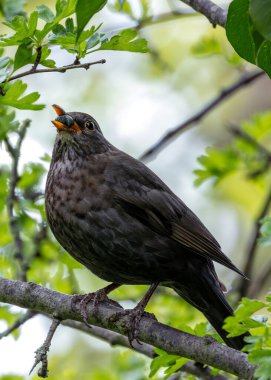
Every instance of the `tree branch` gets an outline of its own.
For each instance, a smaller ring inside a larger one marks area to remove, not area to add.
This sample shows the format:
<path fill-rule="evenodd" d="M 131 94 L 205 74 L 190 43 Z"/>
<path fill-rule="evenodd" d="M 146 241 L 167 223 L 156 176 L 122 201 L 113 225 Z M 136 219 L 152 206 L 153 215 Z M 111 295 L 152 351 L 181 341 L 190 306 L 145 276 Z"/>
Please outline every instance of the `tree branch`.
<path fill-rule="evenodd" d="M 221 91 L 221 93 L 199 111 L 190 117 L 178 126 L 170 130 L 142 155 L 138 158 L 143 161 L 149 160 L 152 156 L 153 159 L 155 155 L 164 148 L 175 138 L 182 132 L 189 127 L 190 127 L 200 120 L 210 112 L 218 105 L 228 98 L 234 93 L 262 76 L 266 73 L 262 71 L 259 71 L 243 75 L 240 79 L 225 89 Z"/>
<path fill-rule="evenodd" d="M 9 82 L 29 75 L 43 73 L 50 73 L 55 72 L 64 73 L 69 70 L 81 68 L 83 68 L 87 70 L 93 65 L 99 64 L 103 64 L 107 61 L 104 59 L 102 59 L 97 61 L 80 64 L 73 64 L 55 68 L 41 69 L 37 69 L 33 70 L 33 67 L 29 70 L 16 75 L 12 76 L 8 79 Z"/>
<path fill-rule="evenodd" d="M 139 339 L 143 342 L 164 350 L 169 353 L 179 355 L 201 363 L 213 366 L 231 374 L 234 374 L 246 380 L 251 379 L 256 367 L 248 363 L 247 356 L 243 353 L 223 345 L 210 338 L 203 338 L 186 333 L 162 324 L 150 318 L 143 317 L 140 323 Z M 79 306 L 74 305 L 72 296 L 50 290 L 33 283 L 28 283 L 0 278 L 0 302 L 8 303 L 39 312 L 45 313 L 61 320 L 70 319 L 78 321 L 83 321 Z M 101 327 L 106 328 L 121 334 L 127 335 L 129 327 L 129 316 L 120 317 L 113 325 L 110 319 L 120 309 L 111 305 L 107 305 L 103 304 L 99 306 L 99 314 L 98 319 L 93 312 L 93 304 L 89 303 L 87 307 L 88 315 L 88 323 Z"/>
<path fill-rule="evenodd" d="M 117 345 L 131 349 L 150 358 L 157 356 L 154 350 L 154 347 L 148 344 L 144 343 L 138 343 L 136 340 L 133 344 L 133 347 L 130 346 L 128 338 L 118 333 L 113 332 L 109 330 L 95 326 L 93 326 L 90 328 L 83 323 L 71 320 L 62 321 L 62 325 L 70 327 L 86 333 L 91 336 L 93 336 L 106 342 L 113 346 Z M 181 367 L 180 371 L 195 375 L 204 380 L 230 380 L 222 375 L 212 376 L 209 368 L 192 362 L 188 362 Z"/>
<path fill-rule="evenodd" d="M 209 0 L 180 0 L 184 3 L 188 5 L 194 9 L 196 11 L 207 17 L 213 26 L 219 25 L 223 27 L 225 27 L 227 18 L 227 11 L 217 5 L 211 1 Z"/>

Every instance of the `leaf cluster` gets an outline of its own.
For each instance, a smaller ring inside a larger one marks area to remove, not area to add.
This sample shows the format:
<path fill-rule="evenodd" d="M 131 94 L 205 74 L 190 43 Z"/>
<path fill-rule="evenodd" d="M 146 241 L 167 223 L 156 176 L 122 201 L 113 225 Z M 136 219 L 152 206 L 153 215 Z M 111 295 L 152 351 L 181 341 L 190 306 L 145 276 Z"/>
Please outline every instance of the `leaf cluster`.
<path fill-rule="evenodd" d="M 19 80 L 11 85 L 10 81 L 18 70 L 28 65 L 32 65 L 32 72 L 36 71 L 38 65 L 51 69 L 56 68 L 56 63 L 51 56 L 51 46 L 57 46 L 71 54 L 75 55 L 74 62 L 77 63 L 88 54 L 101 50 L 114 50 L 144 53 L 148 51 L 146 40 L 138 37 L 138 32 L 134 29 L 129 29 L 113 33 L 105 33 L 97 32 L 103 24 L 93 25 L 88 29 L 84 29 L 96 13 L 100 11 L 106 4 L 107 0 L 94 0 L 90 1 L 82 0 L 56 0 L 54 12 L 46 5 L 39 5 L 33 12 L 28 15 L 24 13 L 18 7 L 18 14 L 14 15 L 14 12 L 3 7 L 2 11 L 6 16 L 5 25 L 12 30 L 11 34 L 1 35 L 0 40 L 1 53 L 0 64 L 0 84 L 1 89 L 0 104 L 6 105 L 22 109 L 40 110 L 45 106 L 35 104 L 39 97 L 37 91 L 23 97 L 28 86 Z M 3 56 L 7 47 L 17 48 L 14 57 Z"/>
<path fill-rule="evenodd" d="M 271 159 L 271 153 L 268 149 L 271 139 L 271 113 L 267 112 L 263 114 L 255 115 L 250 121 L 244 122 L 239 127 L 233 126 L 229 127 L 229 131 L 232 136 L 231 140 L 223 146 L 219 148 L 211 147 L 206 149 L 206 154 L 198 158 L 198 160 L 202 168 L 195 170 L 196 178 L 195 184 L 199 185 L 207 180 L 212 179 L 217 183 L 227 176 L 237 173 L 241 173 L 248 181 L 254 181 L 264 176 L 268 176 Z"/>
<path fill-rule="evenodd" d="M 242 299 L 240 304 L 234 314 L 234 316 L 226 318 L 224 327 L 229 333 L 229 337 L 237 336 L 250 331 L 251 336 L 246 337 L 245 340 L 248 344 L 244 347 L 244 351 L 248 352 L 248 358 L 251 363 L 258 366 L 254 375 L 259 380 L 271 380 L 271 322 L 270 318 L 271 306 L 271 297 L 270 295 L 266 298 L 266 302 L 245 298 Z M 257 314 L 260 310 L 266 313 L 262 314 Z M 256 311 L 257 315 L 253 315 Z"/>

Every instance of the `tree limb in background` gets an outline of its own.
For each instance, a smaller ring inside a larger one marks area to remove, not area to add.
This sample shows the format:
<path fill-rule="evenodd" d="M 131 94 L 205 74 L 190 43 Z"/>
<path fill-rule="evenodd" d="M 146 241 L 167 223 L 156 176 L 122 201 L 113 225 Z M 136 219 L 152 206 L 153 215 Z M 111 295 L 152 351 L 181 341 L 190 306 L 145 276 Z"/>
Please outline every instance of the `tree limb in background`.
<path fill-rule="evenodd" d="M 246 354 L 223 345 L 219 343 L 210 337 L 204 338 L 192 335 L 162 324 L 150 318 L 143 317 L 140 323 L 139 335 L 139 339 L 143 342 L 162 349 L 170 354 L 175 354 L 192 360 L 204 364 L 210 365 L 229 373 L 234 374 L 246 380 L 250 380 L 256 368 L 247 361 Z M 82 316 L 78 307 L 73 307 L 72 296 L 50 290 L 33 283 L 28 283 L 0 278 L 0 302 L 8 303 L 51 315 L 55 318 L 62 320 L 70 319 L 82 322 Z M 87 307 L 88 317 L 88 323 L 112 330 L 123 335 L 127 335 L 129 328 L 129 316 L 120 317 L 113 325 L 110 319 L 120 309 L 111 305 L 99 304 L 99 309 L 98 318 L 93 312 L 93 304 L 89 303 Z"/>
<path fill-rule="evenodd" d="M 210 112 L 218 105 L 240 89 L 251 83 L 266 73 L 262 71 L 255 72 L 243 75 L 240 79 L 233 84 L 221 91 L 221 93 L 199 111 L 193 115 L 177 127 L 170 130 L 156 143 L 138 158 L 143 161 L 147 161 L 151 158 L 153 159 L 155 155 L 163 149 L 175 138 L 182 132 L 189 127 L 193 125 L 200 120 Z"/>
<path fill-rule="evenodd" d="M 11 327 L 8 328 L 0 334 L 0 339 L 6 337 L 14 331 L 16 330 L 33 317 L 38 314 L 34 311 L 28 310 L 24 315 L 16 320 Z"/>
<path fill-rule="evenodd" d="M 180 0 L 184 3 L 188 5 L 198 12 L 207 17 L 210 22 L 211 22 L 213 26 L 219 25 L 223 27 L 225 27 L 227 18 L 227 11 L 220 7 L 216 4 L 209 0 Z"/>
<path fill-rule="evenodd" d="M 17 278 L 22 281 L 27 281 L 27 264 L 26 264 L 23 252 L 23 242 L 21 236 L 20 227 L 17 219 L 14 213 L 14 209 L 16 201 L 16 189 L 18 181 L 19 181 L 18 166 L 22 143 L 26 134 L 27 129 L 30 125 L 31 121 L 29 120 L 25 120 L 20 127 L 18 131 L 18 138 L 15 145 L 16 146 L 12 146 L 8 138 L 5 138 L 4 140 L 7 150 L 10 155 L 12 160 L 11 175 L 8 197 L 7 198 L 7 207 L 9 224 L 11 233 L 13 237 L 15 246 L 15 252 L 14 256 L 19 266 L 17 273 Z"/>
<path fill-rule="evenodd" d="M 253 233 L 251 234 L 251 238 L 249 243 L 245 261 L 244 272 L 249 278 L 252 273 L 253 263 L 254 265 L 254 260 L 257 249 L 257 241 L 260 236 L 261 221 L 267 214 L 269 210 L 271 203 L 271 188 L 268 193 L 258 216 L 256 220 Z M 239 287 L 240 298 L 248 295 L 250 286 L 252 286 L 249 281 L 245 281 L 241 280 Z M 258 279 L 255 281 L 259 281 L 259 277 Z"/>

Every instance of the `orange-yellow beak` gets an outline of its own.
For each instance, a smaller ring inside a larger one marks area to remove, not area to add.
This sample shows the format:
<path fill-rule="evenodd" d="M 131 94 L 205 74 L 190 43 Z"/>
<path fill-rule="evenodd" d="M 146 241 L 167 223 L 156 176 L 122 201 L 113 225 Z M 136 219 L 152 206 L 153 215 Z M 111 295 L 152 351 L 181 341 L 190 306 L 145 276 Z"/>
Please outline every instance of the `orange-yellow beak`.
<path fill-rule="evenodd" d="M 59 106 L 55 104 L 52 105 L 52 106 L 56 112 L 58 116 L 64 115 L 65 113 L 65 111 Z"/>
<path fill-rule="evenodd" d="M 56 120 L 53 120 L 51 121 L 58 130 L 65 129 L 65 124 L 61 122 Z"/>
<path fill-rule="evenodd" d="M 81 130 L 79 126 L 70 115 L 66 114 L 64 110 L 60 107 L 59 106 L 54 104 L 52 107 L 53 107 L 56 112 L 58 116 L 55 120 L 52 121 L 52 122 L 56 128 L 60 131 L 75 132 L 80 132 Z"/>

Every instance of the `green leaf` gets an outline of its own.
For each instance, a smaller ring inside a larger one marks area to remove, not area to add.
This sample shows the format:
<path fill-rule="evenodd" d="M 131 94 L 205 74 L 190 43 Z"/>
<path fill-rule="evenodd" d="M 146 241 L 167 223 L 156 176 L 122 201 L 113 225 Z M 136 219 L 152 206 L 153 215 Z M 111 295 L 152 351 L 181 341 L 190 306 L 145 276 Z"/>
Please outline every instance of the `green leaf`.
<path fill-rule="evenodd" d="M 227 37 L 230 42 L 236 51 L 240 56 L 244 58 L 251 63 L 255 63 L 256 52 L 255 43 L 252 32 L 252 24 L 250 19 L 249 10 L 249 0 L 233 0 L 229 7 L 226 26 L 226 31 Z"/>
<path fill-rule="evenodd" d="M 256 300 L 245 298 L 241 299 L 241 303 L 235 312 L 234 315 L 229 317 L 225 319 L 225 323 L 223 327 L 229 333 L 228 337 L 233 337 L 238 336 L 248 331 L 253 328 L 264 326 L 264 323 L 257 320 L 251 318 L 252 314 L 266 306 L 267 305 L 263 302 Z"/>
<path fill-rule="evenodd" d="M 18 80 L 13 83 L 7 83 L 4 88 L 6 92 L 5 96 L 0 96 L 0 104 L 11 106 L 20 109 L 39 110 L 44 108 L 44 105 L 40 104 L 33 104 L 38 100 L 40 96 L 38 92 L 34 92 L 22 97 L 28 86 L 20 80 Z"/>
<path fill-rule="evenodd" d="M 180 357 L 177 355 L 167 354 L 166 352 L 162 352 L 164 353 L 153 359 L 150 366 L 150 372 L 149 377 L 153 377 L 160 369 L 164 367 L 168 367 L 174 365 L 176 362 Z"/>
<path fill-rule="evenodd" d="M 29 18 L 28 23 L 29 34 L 30 36 L 34 35 L 35 31 L 37 27 L 38 17 L 38 13 L 39 12 L 35 11 L 31 13 Z"/>
<path fill-rule="evenodd" d="M 126 29 L 113 36 L 109 38 L 105 35 L 98 50 L 115 50 L 135 52 L 139 52 L 144 53 L 149 51 L 146 40 L 142 38 L 137 38 L 138 34 L 136 30 L 132 29 Z"/>
<path fill-rule="evenodd" d="M 73 14 L 75 11 L 77 0 L 66 0 L 68 1 L 62 0 L 58 0 L 56 4 L 56 17 L 50 22 L 46 24 L 42 30 L 37 33 L 36 31 L 36 36 L 38 39 L 40 44 L 42 41 L 49 32 L 58 25 L 61 20 Z"/>
<path fill-rule="evenodd" d="M 257 53 L 256 61 L 257 65 L 261 68 L 271 77 L 271 41 L 264 41 L 261 45 Z"/>
<path fill-rule="evenodd" d="M 14 71 L 15 71 L 24 66 L 30 63 L 31 63 L 32 51 L 33 48 L 31 44 L 27 43 L 29 44 L 25 44 L 19 45 L 19 46 L 16 52 L 14 62 Z"/>
<path fill-rule="evenodd" d="M 265 39 L 270 40 L 271 38 L 271 7 L 270 0 L 250 0 L 250 5 L 249 9 L 251 17 L 255 26 L 258 31 Z"/>
<path fill-rule="evenodd" d="M 37 6 L 37 9 L 39 18 L 43 20 L 47 23 L 49 23 L 53 21 L 55 17 L 54 14 L 50 8 L 45 5 L 39 5 L 41 6 Z"/>
<path fill-rule="evenodd" d="M 258 369 L 257 367 L 254 375 L 257 379 L 262 380 L 270 380 L 271 368 L 271 349 L 264 349 L 260 348 L 262 349 L 256 349 L 249 353 L 249 361 L 253 364 L 258 365 Z"/>
<path fill-rule="evenodd" d="M 106 4 L 108 0 L 78 0 L 77 2 L 76 9 L 77 31 L 77 40 L 84 28 L 95 13 L 99 12 Z"/>

